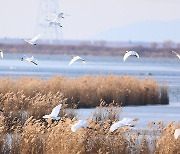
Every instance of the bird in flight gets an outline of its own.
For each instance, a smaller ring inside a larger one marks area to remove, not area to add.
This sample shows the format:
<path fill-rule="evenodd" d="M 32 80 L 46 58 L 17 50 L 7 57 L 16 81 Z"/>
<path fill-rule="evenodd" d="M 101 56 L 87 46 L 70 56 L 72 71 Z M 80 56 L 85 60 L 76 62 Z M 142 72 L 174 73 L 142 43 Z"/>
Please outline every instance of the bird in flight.
<path fill-rule="evenodd" d="M 86 63 L 84 59 L 83 59 L 79 56 L 74 56 L 73 58 L 69 63 L 69 65 L 71 65 L 75 62 L 78 61 L 82 61 L 85 65 Z"/>
<path fill-rule="evenodd" d="M 27 57 L 26 55 L 24 59 L 24 57 L 21 58 L 21 61 L 24 61 L 25 60 L 32 63 L 36 65 L 39 65 L 35 62 L 38 60 L 35 60 L 33 56 L 31 57 Z"/>
<path fill-rule="evenodd" d="M 4 51 L 0 50 L 0 55 L 2 59 L 3 57 L 3 52 Z"/>
<path fill-rule="evenodd" d="M 32 45 L 36 45 L 36 42 L 40 36 L 40 34 L 31 39 L 27 39 L 29 40 L 24 39 L 24 41 Z"/>
<path fill-rule="evenodd" d="M 110 132 L 112 132 L 119 128 L 120 127 L 127 126 L 131 126 L 132 128 L 133 125 L 129 123 L 133 121 L 133 119 L 125 118 L 124 118 L 120 121 L 116 122 L 113 124 L 112 125 L 110 128 Z"/>
<path fill-rule="evenodd" d="M 52 112 L 48 115 L 45 115 L 42 117 L 46 119 L 49 118 L 57 120 L 60 120 L 60 116 L 58 116 L 59 113 L 62 106 L 62 104 L 61 104 L 57 105 L 57 106 L 53 108 Z"/>
<path fill-rule="evenodd" d="M 128 57 L 131 56 L 137 56 L 135 57 L 139 58 L 139 54 L 135 51 L 126 51 L 126 52 L 123 58 L 124 62 L 125 62 Z"/>
<path fill-rule="evenodd" d="M 76 132 L 79 128 L 87 128 L 87 121 L 85 120 L 79 120 L 78 122 L 71 126 L 71 128 L 72 132 Z"/>
<path fill-rule="evenodd" d="M 49 18 L 45 20 L 49 21 L 49 27 L 51 27 L 53 25 L 57 26 L 62 27 L 61 23 L 60 23 L 59 19 L 64 18 L 63 13 L 61 13 L 57 15 L 55 14 L 53 14 L 51 15 L 55 17 L 52 19 Z"/>
<path fill-rule="evenodd" d="M 176 138 L 177 140 L 180 136 L 180 129 L 176 129 L 174 133 L 175 140 Z"/>
<path fill-rule="evenodd" d="M 177 56 L 180 60 L 180 54 L 179 54 L 174 51 L 171 51 Z"/>

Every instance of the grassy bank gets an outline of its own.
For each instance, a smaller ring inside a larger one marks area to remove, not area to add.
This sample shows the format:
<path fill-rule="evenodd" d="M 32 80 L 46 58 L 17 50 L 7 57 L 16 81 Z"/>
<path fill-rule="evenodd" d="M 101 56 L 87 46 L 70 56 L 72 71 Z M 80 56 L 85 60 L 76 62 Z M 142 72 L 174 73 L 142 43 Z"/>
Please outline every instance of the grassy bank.
<path fill-rule="evenodd" d="M 51 108 L 61 101 L 64 102 L 70 106 L 75 105 L 79 108 L 80 107 L 95 107 L 100 105 L 100 100 L 104 101 L 108 104 L 112 102 L 118 103 L 118 104 L 123 106 L 132 105 L 162 104 L 169 104 L 168 91 L 166 85 L 160 85 L 154 80 L 150 78 L 145 79 L 141 80 L 134 77 L 124 76 L 111 76 L 87 76 L 76 78 L 70 78 L 59 76 L 53 77 L 48 80 L 43 79 L 26 77 L 15 80 L 8 78 L 0 78 L 0 100 L 1 102 L 0 107 L 7 111 L 16 110 L 34 110 Z"/>

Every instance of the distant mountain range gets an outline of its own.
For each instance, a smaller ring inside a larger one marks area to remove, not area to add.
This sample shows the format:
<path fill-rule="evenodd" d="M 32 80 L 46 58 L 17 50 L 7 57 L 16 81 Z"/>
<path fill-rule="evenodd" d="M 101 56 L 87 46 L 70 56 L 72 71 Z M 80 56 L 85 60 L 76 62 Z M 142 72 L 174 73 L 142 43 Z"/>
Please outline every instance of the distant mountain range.
<path fill-rule="evenodd" d="M 133 41 L 154 42 L 162 42 L 167 40 L 171 40 L 175 42 L 180 42 L 180 20 L 166 21 L 168 22 L 163 21 L 149 20 L 150 21 L 145 21 L 132 24 L 128 26 L 121 28 L 114 28 L 103 32 L 98 34 L 91 39 L 93 39 L 97 40 L 116 41 Z"/>

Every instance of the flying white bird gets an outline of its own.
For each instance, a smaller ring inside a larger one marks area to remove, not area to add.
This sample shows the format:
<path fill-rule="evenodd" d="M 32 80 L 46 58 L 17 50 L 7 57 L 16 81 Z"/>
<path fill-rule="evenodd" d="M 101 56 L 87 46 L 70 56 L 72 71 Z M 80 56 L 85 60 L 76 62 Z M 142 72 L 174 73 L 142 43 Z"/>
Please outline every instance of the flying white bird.
<path fill-rule="evenodd" d="M 120 127 L 127 126 L 131 126 L 133 125 L 129 123 L 133 121 L 133 119 L 125 118 L 123 118 L 123 120 L 116 122 L 113 124 L 112 125 L 110 128 L 110 132 L 112 132 L 119 128 Z"/>
<path fill-rule="evenodd" d="M 21 61 L 24 61 L 25 60 L 32 63 L 36 65 L 39 65 L 35 62 L 38 60 L 35 60 L 33 56 L 31 57 L 27 57 L 26 55 L 24 59 L 24 57 L 21 58 Z"/>
<path fill-rule="evenodd" d="M 85 60 L 78 56 L 77 56 L 73 57 L 73 58 L 69 63 L 69 65 L 71 65 L 76 61 L 80 60 L 85 64 L 86 64 Z"/>
<path fill-rule="evenodd" d="M 179 136 L 180 138 L 180 129 L 176 129 L 174 133 L 175 140 L 176 138 L 177 140 Z"/>
<path fill-rule="evenodd" d="M 179 54 L 174 51 L 171 51 L 176 54 L 176 55 L 180 60 L 180 54 Z"/>
<path fill-rule="evenodd" d="M 37 36 L 33 38 L 28 40 L 24 39 L 24 41 L 32 45 L 36 45 L 36 42 L 37 40 L 40 36 L 40 34 L 38 35 Z"/>
<path fill-rule="evenodd" d="M 57 120 L 60 120 L 60 117 L 58 115 L 60 111 L 62 104 L 57 105 L 54 109 L 53 107 L 53 109 L 51 113 L 52 114 L 46 115 L 44 115 L 43 118 L 49 118 Z"/>
<path fill-rule="evenodd" d="M 51 15 L 56 16 L 52 19 L 49 18 L 45 20 L 49 21 L 49 27 L 51 27 L 53 25 L 57 26 L 62 27 L 62 26 L 58 19 L 63 18 L 65 17 L 61 16 L 64 14 L 59 13 L 61 14 L 55 15 L 57 14 L 53 14 Z"/>
<path fill-rule="evenodd" d="M 83 120 L 79 120 L 78 122 L 71 126 L 71 128 L 72 132 L 76 132 L 79 128 L 87 128 L 87 124 L 88 126 L 87 121 Z"/>
<path fill-rule="evenodd" d="M 137 56 L 135 57 L 139 58 L 139 56 L 137 52 L 135 51 L 126 51 L 126 55 L 125 53 L 123 60 L 124 60 L 124 63 L 128 57 L 131 56 Z"/>
<path fill-rule="evenodd" d="M 0 50 L 0 55 L 2 59 L 3 57 L 3 51 Z"/>

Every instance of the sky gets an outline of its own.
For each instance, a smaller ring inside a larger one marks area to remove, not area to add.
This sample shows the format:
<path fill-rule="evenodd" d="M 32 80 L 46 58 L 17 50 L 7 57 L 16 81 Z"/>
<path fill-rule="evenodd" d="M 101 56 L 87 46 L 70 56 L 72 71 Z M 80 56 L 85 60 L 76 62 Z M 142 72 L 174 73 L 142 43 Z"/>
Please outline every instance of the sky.
<path fill-rule="evenodd" d="M 63 26 L 62 31 L 63 39 L 78 40 L 92 40 L 98 38 L 96 37 L 102 33 L 111 32 L 111 30 L 125 28 L 130 26 L 139 22 L 148 21 L 156 21 L 171 22 L 175 20 L 180 20 L 180 0 L 57 0 L 59 4 L 59 11 L 71 15 L 62 20 L 62 24 Z M 39 28 L 38 23 L 38 16 L 46 15 L 44 14 L 38 15 L 39 9 L 40 1 L 50 1 L 48 0 L 0 0 L 0 38 L 6 37 L 11 38 L 30 38 L 35 35 L 35 31 Z M 146 41 L 148 40 L 137 40 L 135 36 L 132 41 Z M 128 34 L 126 40 L 121 39 L 120 41 L 128 41 Z M 157 41 L 152 39 L 148 41 Z M 107 38 L 99 38 L 103 40 Z M 110 40 L 114 38 L 108 38 Z"/>

